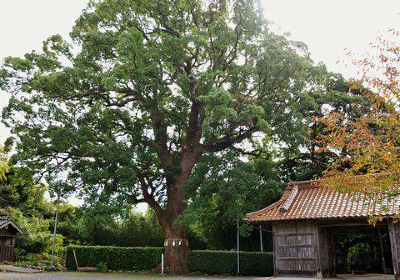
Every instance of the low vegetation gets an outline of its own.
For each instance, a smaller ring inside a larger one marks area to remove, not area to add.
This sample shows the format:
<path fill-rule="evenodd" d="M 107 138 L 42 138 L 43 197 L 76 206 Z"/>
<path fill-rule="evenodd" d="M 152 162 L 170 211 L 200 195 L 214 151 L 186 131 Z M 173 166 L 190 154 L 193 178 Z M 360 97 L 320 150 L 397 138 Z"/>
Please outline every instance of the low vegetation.
<path fill-rule="evenodd" d="M 161 255 L 165 249 L 155 247 L 141 248 L 123 247 L 101 246 L 72 246 L 67 248 L 66 255 L 66 268 L 69 270 L 76 270 L 76 263 L 74 257 L 73 251 L 75 251 L 79 267 L 97 267 L 102 266 L 115 271 L 123 270 L 132 271 L 140 271 L 149 270 L 157 266 L 161 260 Z"/>
<path fill-rule="evenodd" d="M 106 246 L 72 246 L 67 248 L 66 259 L 66 268 L 69 270 L 76 270 L 76 265 L 73 253 L 75 251 L 78 261 L 79 267 L 92 267 L 101 268 L 102 271 L 109 269 L 115 271 L 144 271 L 153 268 L 159 264 L 161 259 L 161 255 L 164 251 L 164 248 L 126 248 Z M 237 272 L 237 252 L 232 251 L 193 250 L 189 259 L 189 265 L 191 272 L 212 275 L 235 275 Z M 240 252 L 240 267 L 241 275 L 264 276 L 268 276 L 273 275 L 273 261 L 271 252 Z"/>

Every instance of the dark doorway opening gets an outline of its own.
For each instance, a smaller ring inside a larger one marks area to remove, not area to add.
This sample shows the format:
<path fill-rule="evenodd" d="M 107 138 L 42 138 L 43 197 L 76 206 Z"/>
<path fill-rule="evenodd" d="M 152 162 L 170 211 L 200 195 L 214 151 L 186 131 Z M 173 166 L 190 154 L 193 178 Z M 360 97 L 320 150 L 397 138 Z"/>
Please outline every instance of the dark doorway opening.
<path fill-rule="evenodd" d="M 352 227 L 332 227 L 332 231 L 334 243 L 334 255 L 336 263 L 336 273 L 341 274 L 376 273 L 393 274 L 393 268 L 391 250 L 390 240 L 387 226 L 371 227 L 373 226 L 356 226 Z"/>

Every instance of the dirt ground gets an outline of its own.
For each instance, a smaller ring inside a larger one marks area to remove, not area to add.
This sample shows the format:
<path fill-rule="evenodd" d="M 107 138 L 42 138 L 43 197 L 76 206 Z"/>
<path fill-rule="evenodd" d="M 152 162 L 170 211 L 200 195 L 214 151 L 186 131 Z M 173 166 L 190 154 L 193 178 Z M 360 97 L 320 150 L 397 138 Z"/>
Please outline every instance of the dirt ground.
<path fill-rule="evenodd" d="M 273 277 L 203 277 L 205 276 L 200 277 L 196 276 L 190 277 L 174 277 L 152 276 L 137 275 L 133 274 L 125 273 L 88 273 L 68 272 L 46 273 L 37 273 L 33 274 L 27 273 L 14 273 L 4 272 L 0 274 L 0 280 L 67 280 L 129 280 L 133 279 L 154 280 L 170 279 L 191 280 L 207 280 L 211 279 L 220 280 L 232 280 L 236 279 L 245 280 L 269 280 Z"/>

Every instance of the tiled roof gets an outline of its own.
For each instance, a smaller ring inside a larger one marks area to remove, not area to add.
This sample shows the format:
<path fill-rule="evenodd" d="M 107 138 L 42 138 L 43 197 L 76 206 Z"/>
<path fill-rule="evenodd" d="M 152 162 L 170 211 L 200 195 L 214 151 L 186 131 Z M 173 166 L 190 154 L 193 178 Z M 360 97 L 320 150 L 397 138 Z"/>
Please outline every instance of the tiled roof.
<path fill-rule="evenodd" d="M 293 182 L 289 183 L 280 200 L 259 211 L 247 214 L 245 220 L 249 222 L 267 222 L 283 220 L 325 219 L 337 219 L 366 218 L 376 215 L 386 216 L 391 215 L 400 215 L 400 198 L 396 199 L 382 199 L 379 203 L 375 200 L 366 195 L 358 193 L 345 193 L 329 188 L 317 181 L 304 181 L 302 182 Z"/>
<path fill-rule="evenodd" d="M 4 228 L 10 225 L 15 228 L 15 229 L 17 232 L 22 234 L 23 232 L 21 228 L 20 228 L 12 221 L 11 217 L 7 216 L 0 216 L 0 229 Z"/>

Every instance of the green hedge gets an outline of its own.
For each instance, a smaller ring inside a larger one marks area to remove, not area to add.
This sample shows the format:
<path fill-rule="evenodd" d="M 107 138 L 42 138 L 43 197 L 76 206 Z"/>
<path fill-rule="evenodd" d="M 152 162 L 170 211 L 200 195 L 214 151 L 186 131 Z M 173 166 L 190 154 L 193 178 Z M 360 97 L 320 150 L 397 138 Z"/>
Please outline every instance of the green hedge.
<path fill-rule="evenodd" d="M 224 275 L 225 274 L 233 275 L 237 273 L 237 252 L 233 251 L 192 251 L 190 257 L 190 267 L 191 271 L 196 271 L 208 274 Z M 240 269 L 241 275 L 252 276 L 273 276 L 273 254 L 270 252 L 240 252 Z"/>
<path fill-rule="evenodd" d="M 102 246 L 71 246 L 67 248 L 66 259 L 66 268 L 69 270 L 76 270 L 76 265 L 73 254 L 73 250 L 75 250 L 79 267 L 96 267 L 100 263 L 104 263 L 108 269 L 115 270 L 148 270 L 157 266 L 161 260 L 161 255 L 164 250 L 163 248 L 153 247 L 124 247 Z"/>
<path fill-rule="evenodd" d="M 161 255 L 163 252 L 163 248 L 146 247 L 142 248 L 137 248 L 102 246 L 75 246 L 67 248 L 66 261 L 66 268 L 69 270 L 76 270 L 76 266 L 72 251 L 75 250 L 80 267 L 96 267 L 100 263 L 104 263 L 108 269 L 115 270 L 148 270 L 154 268 L 160 263 Z M 205 274 L 218 275 L 232 275 L 236 274 L 237 268 L 237 255 L 235 251 L 192 251 L 190 255 L 189 265 L 192 272 L 200 272 Z M 263 276 L 269 276 L 273 275 L 273 262 L 272 253 L 268 252 L 263 253 L 259 252 L 240 252 L 240 270 L 242 275 Z"/>

